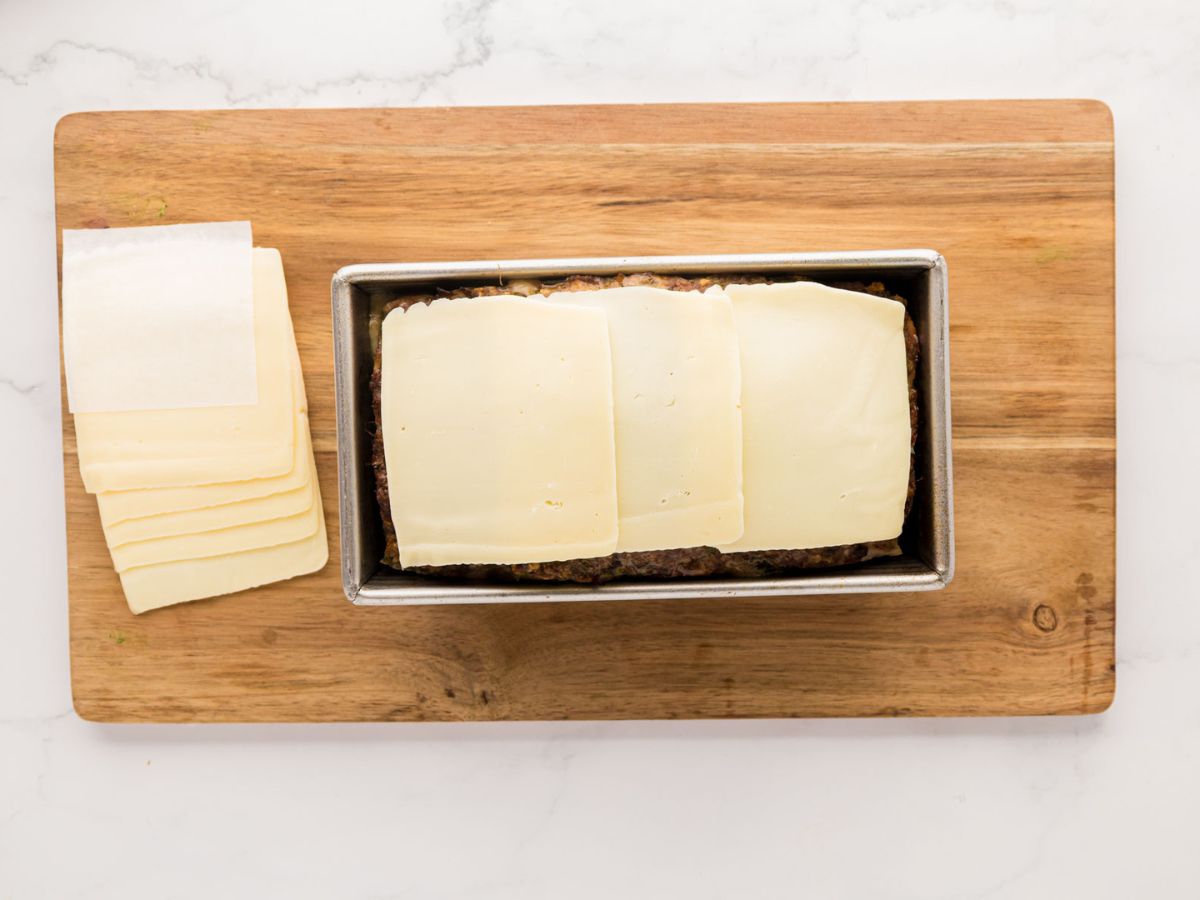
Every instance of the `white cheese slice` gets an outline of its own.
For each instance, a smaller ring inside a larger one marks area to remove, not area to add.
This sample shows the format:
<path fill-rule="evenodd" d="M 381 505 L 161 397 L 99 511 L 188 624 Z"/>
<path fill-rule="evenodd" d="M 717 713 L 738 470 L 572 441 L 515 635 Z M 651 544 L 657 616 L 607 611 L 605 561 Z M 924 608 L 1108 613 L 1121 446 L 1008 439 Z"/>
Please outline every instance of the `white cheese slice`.
<path fill-rule="evenodd" d="M 382 328 L 382 422 L 389 491 L 400 559 L 403 566 L 537 562 L 608 555 L 616 549 L 617 509 L 610 352 L 606 318 L 601 311 L 512 297 L 492 297 L 436 301 L 390 312 Z"/>
<path fill-rule="evenodd" d="M 126 228 L 63 231 L 62 290 L 63 345 L 69 408 L 74 413 L 255 404 L 257 397 L 250 222 L 226 222 Z"/>
<path fill-rule="evenodd" d="M 138 567 L 182 560 L 224 555 L 301 540 L 317 531 L 320 506 L 314 484 L 312 480 L 304 490 L 307 501 L 302 512 L 294 515 L 204 532 L 179 534 L 128 543 L 110 547 L 114 568 L 119 572 Z"/>
<path fill-rule="evenodd" d="M 889 299 L 804 282 L 783 284 L 728 286 L 741 348 L 745 531 L 740 539 L 719 548 L 726 552 L 813 548 L 896 538 L 901 533 L 910 466 L 910 421 L 902 304 Z"/>
<path fill-rule="evenodd" d="M 275 482 L 294 481 L 297 486 L 288 490 L 226 503 L 182 510 L 153 513 L 109 524 L 103 521 L 103 505 L 101 510 L 106 542 L 110 549 L 145 541 L 145 546 L 135 548 L 138 554 L 157 548 L 160 557 L 164 547 L 188 546 L 182 542 L 154 543 L 162 538 L 233 529 L 225 538 L 227 543 L 232 537 L 245 546 L 254 539 L 255 531 L 237 531 L 236 527 L 290 517 L 295 523 L 301 514 L 311 512 L 317 487 L 312 466 L 313 454 L 307 416 L 303 408 L 294 413 L 295 449 L 294 469 L 285 476 L 270 480 Z M 159 504 L 157 495 L 190 492 L 194 495 L 246 491 L 254 494 L 261 479 L 224 484 L 97 494 L 98 500 L 130 494 L 138 495 L 142 509 L 151 508 Z M 297 397 L 302 408 L 304 395 L 298 354 L 294 354 L 293 371 Z"/>
<path fill-rule="evenodd" d="M 243 525 L 298 515 L 309 510 L 313 503 L 311 476 L 306 463 L 301 470 L 307 474 L 305 483 L 293 490 L 216 506 L 129 519 L 104 527 L 106 542 L 110 548 L 119 547 L 130 543 L 237 527 Z M 308 440 L 306 434 L 302 446 L 308 451 Z"/>
<path fill-rule="evenodd" d="M 174 604 L 236 592 L 314 572 L 324 567 L 328 559 L 327 537 L 318 495 L 317 505 L 318 528 L 312 535 L 297 541 L 226 555 L 184 560 L 134 568 L 119 574 L 129 608 L 136 614 Z"/>
<path fill-rule="evenodd" d="M 167 514 L 181 514 L 213 508 L 231 508 L 253 500 L 268 500 L 284 494 L 293 495 L 308 484 L 308 461 L 312 452 L 305 394 L 298 353 L 293 352 L 293 397 L 300 404 L 293 417 L 296 438 L 293 442 L 293 457 L 291 469 L 284 475 L 230 482 L 165 488 L 154 488 L 96 493 L 101 522 L 107 532 L 119 524 L 131 520 L 144 520 Z M 274 500 L 258 509 L 272 512 L 256 518 L 271 518 L 289 514 L 280 507 L 289 501 Z M 230 521 L 213 527 L 227 527 L 238 522 Z M 161 534 L 183 532 L 165 531 Z"/>
<path fill-rule="evenodd" d="M 644 286 L 550 294 L 549 301 L 602 309 L 607 316 L 612 353 L 614 413 L 616 438 L 619 521 L 617 551 L 649 551 L 732 543 L 742 535 L 742 449 L 739 350 L 730 301 L 724 294 L 674 291 Z"/>
<path fill-rule="evenodd" d="M 284 475 L 268 478 L 203 485 L 96 493 L 102 525 L 108 530 L 131 520 L 138 521 L 166 515 L 180 515 L 212 508 L 227 507 L 256 500 L 265 500 L 283 494 L 291 494 L 307 485 L 307 465 L 303 460 L 309 452 L 310 442 L 307 415 L 298 412 L 294 419 L 297 437 L 294 443 L 294 457 L 292 469 Z"/>
<path fill-rule="evenodd" d="M 217 483 L 285 475 L 291 468 L 294 449 L 294 400 L 290 360 L 295 348 L 281 259 L 275 249 L 255 249 L 253 254 L 254 286 L 254 323 L 257 364 L 257 403 L 253 405 L 88 413 L 77 413 L 74 418 L 80 467 L 86 490 L 92 492 Z"/>

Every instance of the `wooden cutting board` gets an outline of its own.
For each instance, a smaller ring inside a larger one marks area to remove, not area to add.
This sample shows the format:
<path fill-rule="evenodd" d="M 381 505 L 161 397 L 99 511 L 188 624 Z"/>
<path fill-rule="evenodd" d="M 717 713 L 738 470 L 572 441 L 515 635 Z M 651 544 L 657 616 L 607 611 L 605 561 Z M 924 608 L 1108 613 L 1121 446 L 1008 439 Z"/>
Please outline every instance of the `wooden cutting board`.
<path fill-rule="evenodd" d="M 386 110 L 84 113 L 63 118 L 55 133 L 56 201 L 60 229 L 251 219 L 257 244 L 281 249 L 304 369 L 332 562 L 320 573 L 255 591 L 136 616 L 128 613 L 104 544 L 95 504 L 79 482 L 72 423 L 64 414 L 72 685 L 78 714 L 99 721 L 427 720 L 1069 714 L 1103 711 L 1114 693 L 1114 530 L 1115 462 L 1113 149 L 1111 113 L 1097 101 L 714 105 Z M 949 261 L 958 568 L 955 582 L 944 592 L 740 600 L 357 608 L 347 603 L 340 586 L 329 279 L 339 266 L 356 262 L 905 248 L 938 248 Z"/>

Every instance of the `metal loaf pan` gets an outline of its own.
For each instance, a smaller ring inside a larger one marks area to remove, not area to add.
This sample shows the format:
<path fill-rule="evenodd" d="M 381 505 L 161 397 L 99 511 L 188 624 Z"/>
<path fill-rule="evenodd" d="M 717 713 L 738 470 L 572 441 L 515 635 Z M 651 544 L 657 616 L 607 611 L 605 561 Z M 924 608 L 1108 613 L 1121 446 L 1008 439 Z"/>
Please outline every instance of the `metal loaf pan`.
<path fill-rule="evenodd" d="M 378 605 L 698 598 L 936 590 L 951 582 L 954 564 L 948 339 L 947 271 L 944 259 L 932 249 L 819 253 L 594 258 L 350 265 L 338 270 L 332 281 L 339 475 L 342 580 L 346 596 L 357 605 Z M 833 569 L 809 569 L 782 577 L 619 580 L 599 586 L 569 584 L 468 582 L 403 574 L 379 563 L 384 543 L 371 466 L 373 421 L 370 387 L 374 348 L 369 316 L 373 299 L 436 288 L 503 282 L 520 278 L 551 280 L 575 274 L 609 275 L 638 272 L 686 275 L 742 273 L 781 276 L 793 274 L 820 281 L 881 281 L 908 300 L 921 345 L 917 380 L 920 420 L 916 455 L 917 477 L 914 504 L 900 541 L 905 555 Z"/>

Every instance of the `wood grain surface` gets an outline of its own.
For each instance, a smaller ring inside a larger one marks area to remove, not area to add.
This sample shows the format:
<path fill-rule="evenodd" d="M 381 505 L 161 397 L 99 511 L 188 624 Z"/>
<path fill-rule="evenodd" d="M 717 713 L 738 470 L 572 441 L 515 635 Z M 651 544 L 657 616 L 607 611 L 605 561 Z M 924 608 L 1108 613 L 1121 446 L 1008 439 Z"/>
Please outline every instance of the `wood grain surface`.
<path fill-rule="evenodd" d="M 105 721 L 427 720 L 1063 714 L 1103 711 L 1113 696 L 1115 435 L 1113 150 L 1111 113 L 1096 101 L 872 103 L 381 110 L 84 113 L 63 118 L 54 134 L 57 212 L 60 229 L 251 219 L 257 244 L 281 249 L 311 408 L 312 430 L 331 543 L 331 562 L 318 574 L 233 596 L 135 616 L 127 611 L 103 541 L 94 500 L 80 485 L 71 418 L 63 417 L 73 694 L 80 716 Z M 944 592 L 740 600 L 352 608 L 340 589 L 329 278 L 347 262 L 935 247 L 949 260 L 958 575 Z"/>

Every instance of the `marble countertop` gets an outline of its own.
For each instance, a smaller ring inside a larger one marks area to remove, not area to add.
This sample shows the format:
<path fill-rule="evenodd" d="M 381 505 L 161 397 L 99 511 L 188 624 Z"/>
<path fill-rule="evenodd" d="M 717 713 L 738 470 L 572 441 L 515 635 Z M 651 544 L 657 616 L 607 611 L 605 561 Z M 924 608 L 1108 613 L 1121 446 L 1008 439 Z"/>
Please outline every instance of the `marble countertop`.
<path fill-rule="evenodd" d="M 143 897 L 886 897 L 929 898 L 1194 897 L 1199 895 L 1200 603 L 1194 580 L 1200 553 L 1194 511 L 1200 496 L 1200 308 L 1193 279 L 1200 167 L 1200 16 L 1183 0 L 1092 2 L 910 0 L 842 5 L 774 0 L 686 5 L 629 0 L 569 8 L 534 0 L 390 4 L 205 3 L 80 2 L 0 4 L 0 254 L 5 270 L 0 338 L 0 616 L 0 898 Z M 1099 717 L 1058 719 L 362 726 L 100 726 L 80 721 L 70 709 L 55 294 L 52 127 L 64 112 L 110 108 L 1049 97 L 1097 97 L 1111 104 L 1117 127 L 1118 447 L 1118 691 L 1113 709 Z"/>

